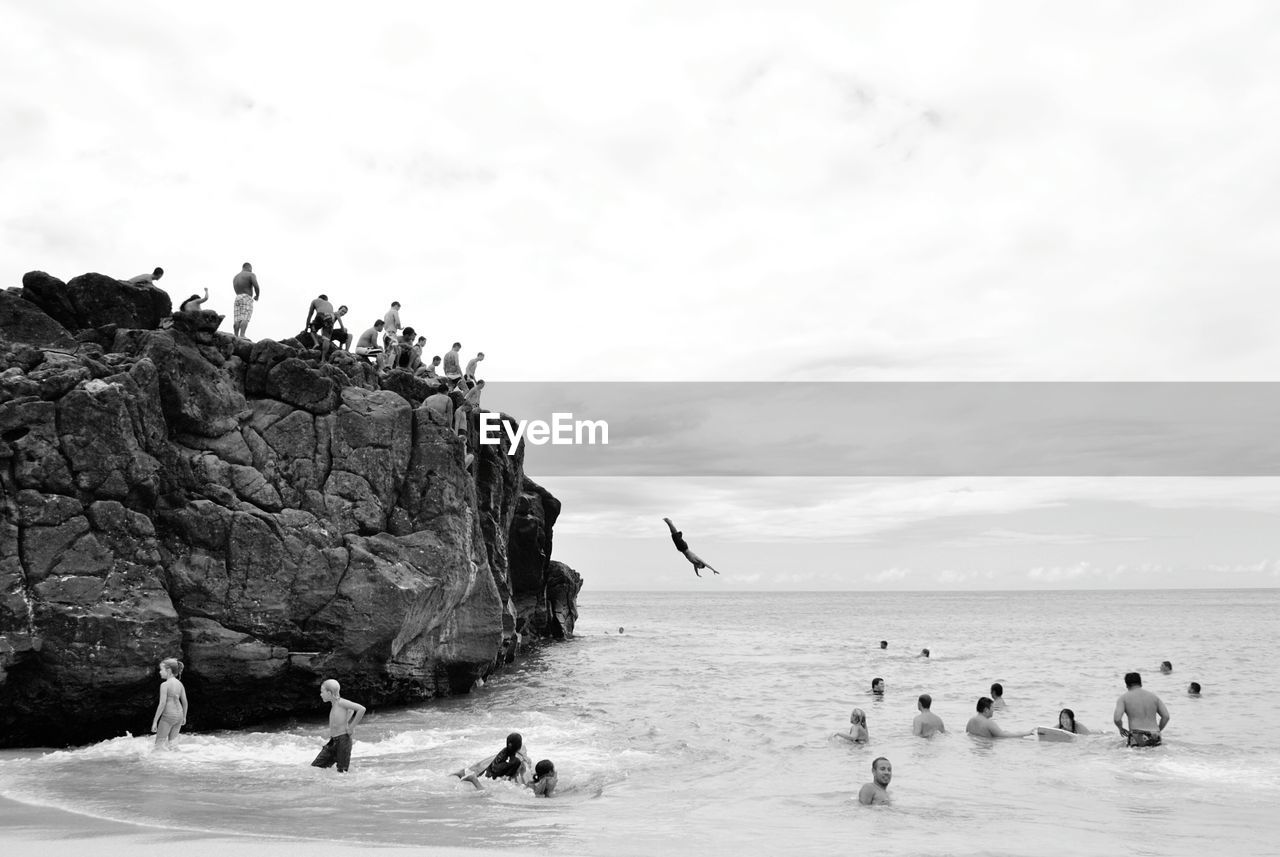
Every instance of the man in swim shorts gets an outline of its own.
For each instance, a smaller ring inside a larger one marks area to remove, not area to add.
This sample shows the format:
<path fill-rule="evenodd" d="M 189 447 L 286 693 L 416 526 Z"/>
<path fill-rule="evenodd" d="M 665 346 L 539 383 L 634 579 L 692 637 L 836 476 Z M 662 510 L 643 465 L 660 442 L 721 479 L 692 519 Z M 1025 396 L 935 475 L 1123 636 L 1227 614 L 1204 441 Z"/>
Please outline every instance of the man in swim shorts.
<path fill-rule="evenodd" d="M 245 338 L 247 327 L 252 315 L 255 302 L 259 299 L 260 293 L 258 281 L 250 263 L 246 262 L 242 265 L 242 269 L 233 279 L 233 289 L 236 295 L 233 310 L 233 334 L 238 338 Z"/>
<path fill-rule="evenodd" d="M 1162 701 L 1153 693 L 1143 688 L 1140 673 L 1130 672 L 1125 675 L 1126 692 L 1119 697 L 1116 704 L 1113 720 L 1121 735 L 1126 737 L 1128 747 L 1153 747 L 1162 744 L 1162 733 L 1170 718 L 1169 712 Z M 1128 729 L 1124 724 L 1124 717 L 1128 717 Z"/>
<path fill-rule="evenodd" d="M 334 326 L 337 320 L 333 306 L 325 294 L 321 294 L 310 304 L 304 329 L 314 334 L 318 340 L 322 353 L 322 362 L 324 362 L 332 345 Z"/>

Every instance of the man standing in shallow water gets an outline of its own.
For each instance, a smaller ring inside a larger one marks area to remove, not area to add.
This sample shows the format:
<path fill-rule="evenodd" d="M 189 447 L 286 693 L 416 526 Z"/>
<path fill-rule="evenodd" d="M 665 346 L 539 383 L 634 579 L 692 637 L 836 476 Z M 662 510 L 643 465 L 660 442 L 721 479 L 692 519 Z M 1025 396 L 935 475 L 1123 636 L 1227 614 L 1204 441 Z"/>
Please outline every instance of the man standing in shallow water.
<path fill-rule="evenodd" d="M 1153 747 L 1162 744 L 1162 732 L 1170 719 L 1169 713 L 1163 702 L 1153 693 L 1142 688 L 1141 675 L 1135 671 L 1125 675 L 1126 692 L 1118 698 L 1113 720 L 1121 735 L 1126 737 L 1128 747 Z M 1124 727 L 1123 720 L 1126 715 L 1128 719 L 1128 729 Z"/>
<path fill-rule="evenodd" d="M 861 805 L 886 805 L 891 802 L 887 791 L 892 775 L 892 765 L 886 757 L 878 757 L 872 763 L 873 781 L 863 785 L 859 792 L 858 799 Z"/>

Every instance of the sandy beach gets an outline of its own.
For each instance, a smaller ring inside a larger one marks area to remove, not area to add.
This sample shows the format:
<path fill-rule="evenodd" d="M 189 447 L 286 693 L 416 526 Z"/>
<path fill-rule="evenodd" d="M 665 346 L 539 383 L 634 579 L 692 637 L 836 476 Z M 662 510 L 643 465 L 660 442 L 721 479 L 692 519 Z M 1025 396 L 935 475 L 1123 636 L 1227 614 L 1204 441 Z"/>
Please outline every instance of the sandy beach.
<path fill-rule="evenodd" d="M 353 857 L 375 848 L 396 853 L 428 853 L 436 857 L 481 857 L 503 853 L 484 849 L 430 846 L 410 847 L 375 844 L 346 844 L 317 840 L 218 835 L 179 829 L 166 829 L 121 823 L 53 808 L 19 802 L 0 797 L 0 849 L 7 853 L 29 853 L 47 857 L 85 857 L 86 852 L 97 857 L 148 857 L 171 854 L 177 845 L 185 857 L 220 857 L 229 853 L 250 857 L 304 854 L 320 857 Z"/>

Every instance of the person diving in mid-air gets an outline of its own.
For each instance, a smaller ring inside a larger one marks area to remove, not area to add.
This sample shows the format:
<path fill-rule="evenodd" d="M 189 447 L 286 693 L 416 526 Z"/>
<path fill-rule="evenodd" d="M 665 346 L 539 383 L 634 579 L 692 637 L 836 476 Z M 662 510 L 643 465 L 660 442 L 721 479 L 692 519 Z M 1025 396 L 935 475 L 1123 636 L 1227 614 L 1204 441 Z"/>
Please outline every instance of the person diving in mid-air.
<path fill-rule="evenodd" d="M 663 518 L 671 532 L 672 539 L 677 550 L 681 553 L 693 564 L 696 575 L 700 577 L 700 569 L 708 568 L 715 574 L 721 574 L 692 551 L 684 540 L 682 532 L 677 530 L 670 518 Z"/>

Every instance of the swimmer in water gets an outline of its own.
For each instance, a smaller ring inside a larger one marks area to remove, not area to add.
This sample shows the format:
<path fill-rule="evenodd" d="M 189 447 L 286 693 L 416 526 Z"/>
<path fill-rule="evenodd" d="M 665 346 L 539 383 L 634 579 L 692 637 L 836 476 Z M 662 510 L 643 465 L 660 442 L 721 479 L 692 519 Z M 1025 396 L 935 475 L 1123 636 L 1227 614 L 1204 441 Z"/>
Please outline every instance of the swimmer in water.
<path fill-rule="evenodd" d="M 861 709 L 854 708 L 851 713 L 850 722 L 851 726 L 848 732 L 834 733 L 839 737 L 850 742 L 864 744 L 869 741 L 869 735 L 866 725 L 866 715 Z"/>
<path fill-rule="evenodd" d="M 523 784 L 527 783 L 530 764 L 527 753 L 523 748 L 523 740 L 520 733 L 515 732 L 508 734 L 504 748 L 490 758 L 454 773 L 453 776 L 467 781 L 480 788 L 479 777 L 483 776 L 492 779 L 511 779 Z"/>
<path fill-rule="evenodd" d="M 1006 706 L 1003 697 L 1003 688 L 1001 683 L 992 683 L 990 690 L 992 697 L 992 705 L 993 711 L 998 710 L 1003 710 Z"/>
<path fill-rule="evenodd" d="M 1166 660 L 1161 663 L 1160 670 L 1161 674 L 1169 674 L 1174 670 L 1170 661 Z"/>
<path fill-rule="evenodd" d="M 997 725 L 992 718 L 993 710 L 993 700 L 984 696 L 979 699 L 976 704 L 976 713 L 966 724 L 966 733 L 985 738 L 1019 738 L 1031 735 L 1034 730 L 1027 730 L 1023 732 L 1007 732 Z"/>
<path fill-rule="evenodd" d="M 931 711 L 932 697 L 927 693 L 919 696 L 918 701 L 919 714 L 914 718 L 912 731 L 915 736 L 928 738 L 937 733 L 946 731 L 942 719 Z"/>
<path fill-rule="evenodd" d="M 927 648 L 923 648 L 916 658 L 923 658 L 928 659 L 930 656 L 930 650 Z"/>
<path fill-rule="evenodd" d="M 879 645 L 881 650 L 887 650 L 888 646 L 888 642 L 885 640 L 881 640 Z"/>
<path fill-rule="evenodd" d="M 1068 708 L 1065 708 L 1060 711 L 1059 716 L 1058 728 L 1062 730 L 1075 734 L 1090 734 L 1090 731 L 1084 725 L 1077 722 L 1073 710 Z"/>
<path fill-rule="evenodd" d="M 1201 694 L 1201 687 L 1199 683 L 1194 681 L 1189 684 L 1188 691 L 1188 695 L 1195 697 L 1199 697 Z"/>
<path fill-rule="evenodd" d="M 663 518 L 670 530 L 672 539 L 677 550 L 681 553 L 693 564 L 696 576 L 700 577 L 700 569 L 705 568 L 709 569 L 716 575 L 720 574 L 717 570 L 710 566 L 689 548 L 683 537 L 682 532 L 677 530 L 670 518 Z"/>
<path fill-rule="evenodd" d="M 871 686 L 871 693 L 876 696 L 883 696 L 885 689 L 885 683 L 884 679 L 880 677 L 877 677 L 873 679 Z"/>
<path fill-rule="evenodd" d="M 886 757 L 878 757 L 872 763 L 873 781 L 862 786 L 858 796 L 859 803 L 863 805 L 886 805 L 891 802 L 887 791 L 892 775 L 892 765 Z"/>
<path fill-rule="evenodd" d="M 550 797 L 553 793 L 558 783 L 558 776 L 552 761 L 544 759 L 539 761 L 535 767 L 531 780 L 523 785 L 532 790 L 535 796 Z M 479 779 L 480 774 L 470 774 L 461 778 L 472 784 L 479 790 L 485 790 L 484 786 Z"/>

